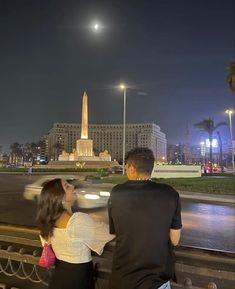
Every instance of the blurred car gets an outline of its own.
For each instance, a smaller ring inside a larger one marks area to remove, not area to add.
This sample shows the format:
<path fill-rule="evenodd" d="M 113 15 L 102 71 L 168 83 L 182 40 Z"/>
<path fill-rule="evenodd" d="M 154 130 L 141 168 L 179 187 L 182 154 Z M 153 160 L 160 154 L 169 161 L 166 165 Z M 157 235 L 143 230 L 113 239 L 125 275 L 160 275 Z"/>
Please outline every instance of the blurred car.
<path fill-rule="evenodd" d="M 114 166 L 110 168 L 109 169 L 109 173 L 114 174 L 122 174 L 123 170 L 123 167 L 121 166 Z"/>
<path fill-rule="evenodd" d="M 220 165 L 214 164 L 209 163 L 202 166 L 202 173 L 217 173 L 225 172 L 226 171 L 226 167 L 223 166 L 223 167 L 218 166 Z"/>
<path fill-rule="evenodd" d="M 60 175 L 49 175 L 41 177 L 31 184 L 25 186 L 23 194 L 24 198 L 28 200 L 36 201 L 38 202 L 40 198 L 40 194 L 43 186 L 49 181 L 53 179 L 58 178 L 64 179 L 75 186 L 76 193 L 77 199 L 77 206 L 84 209 L 104 207 L 107 205 L 107 202 L 110 195 L 110 191 L 104 191 L 97 186 L 94 186 L 78 180 L 76 176 Z"/>

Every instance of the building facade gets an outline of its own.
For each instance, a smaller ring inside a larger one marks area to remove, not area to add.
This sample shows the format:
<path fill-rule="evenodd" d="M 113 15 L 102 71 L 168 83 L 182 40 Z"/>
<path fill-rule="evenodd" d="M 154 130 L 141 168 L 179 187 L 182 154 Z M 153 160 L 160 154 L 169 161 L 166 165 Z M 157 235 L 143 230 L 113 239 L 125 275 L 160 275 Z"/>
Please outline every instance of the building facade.
<path fill-rule="evenodd" d="M 159 126 L 153 123 L 138 123 L 134 124 L 126 124 L 126 152 L 135 147 L 147 147 L 152 149 L 156 160 L 160 161 L 166 159 L 167 155 L 167 142 L 165 133 L 162 132 Z M 123 135 L 123 124 L 89 124 L 89 139 L 93 139 L 93 144 L 94 154 L 96 155 L 107 149 L 113 160 L 122 161 Z M 46 136 L 47 137 L 48 151 L 48 160 L 57 160 L 60 153 L 64 150 L 70 153 L 75 149 L 77 140 L 81 138 L 81 125 L 73 123 L 55 123 Z"/>

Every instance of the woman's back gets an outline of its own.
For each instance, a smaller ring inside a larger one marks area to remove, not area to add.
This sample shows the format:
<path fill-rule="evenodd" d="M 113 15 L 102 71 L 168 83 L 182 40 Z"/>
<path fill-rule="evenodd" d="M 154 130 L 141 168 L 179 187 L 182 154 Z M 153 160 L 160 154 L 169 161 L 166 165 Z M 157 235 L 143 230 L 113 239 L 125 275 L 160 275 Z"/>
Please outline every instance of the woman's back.
<path fill-rule="evenodd" d="M 58 259 L 66 262 L 73 263 L 81 263 L 88 262 L 92 260 L 91 255 L 91 250 L 95 251 L 98 255 L 102 253 L 104 244 L 111 240 L 114 237 L 108 233 L 108 226 L 101 222 L 95 222 L 88 214 L 77 212 L 79 213 L 75 213 L 71 216 L 67 213 L 62 216 L 56 223 L 53 231 L 53 235 L 50 240 L 53 249 L 57 258 Z"/>
<path fill-rule="evenodd" d="M 91 257 L 91 249 L 101 255 L 104 245 L 114 237 L 109 234 L 108 226 L 104 223 L 96 222 L 88 215 L 83 213 L 76 213 L 72 214 L 71 208 L 74 202 L 77 198 L 74 186 L 65 180 L 57 179 L 53 179 L 44 185 L 40 196 L 40 200 L 38 209 L 37 222 L 41 234 L 46 240 L 48 237 L 57 258 L 51 280 L 50 279 L 49 289 L 94 289 L 93 274 L 93 267 Z M 42 245 L 46 241 L 41 237 Z"/>

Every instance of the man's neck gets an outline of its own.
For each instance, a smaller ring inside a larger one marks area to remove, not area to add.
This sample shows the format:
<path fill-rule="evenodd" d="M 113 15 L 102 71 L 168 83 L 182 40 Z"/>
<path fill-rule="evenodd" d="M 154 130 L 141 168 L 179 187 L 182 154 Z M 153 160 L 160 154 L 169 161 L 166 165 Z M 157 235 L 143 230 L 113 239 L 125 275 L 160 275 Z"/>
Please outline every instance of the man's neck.
<path fill-rule="evenodd" d="M 142 181 L 146 181 L 151 179 L 151 176 L 149 175 L 142 175 L 138 174 L 138 175 L 128 178 L 130 180 Z"/>

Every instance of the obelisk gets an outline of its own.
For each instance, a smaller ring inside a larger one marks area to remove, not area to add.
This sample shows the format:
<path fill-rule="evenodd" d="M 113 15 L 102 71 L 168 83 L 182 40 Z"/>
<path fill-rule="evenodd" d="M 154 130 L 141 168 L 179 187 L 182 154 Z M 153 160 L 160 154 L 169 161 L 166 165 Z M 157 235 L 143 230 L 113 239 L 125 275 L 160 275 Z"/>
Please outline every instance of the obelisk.
<path fill-rule="evenodd" d="M 82 102 L 82 118 L 81 135 L 81 139 L 88 139 L 88 98 L 86 92 L 84 92 Z"/>
<path fill-rule="evenodd" d="M 93 140 L 89 139 L 88 138 L 88 97 L 86 93 L 87 92 L 84 92 L 82 100 L 82 115 L 81 134 L 81 139 L 77 140 L 76 151 L 77 155 L 84 160 L 89 159 L 89 157 L 93 157 L 94 156 L 93 147 Z"/>

